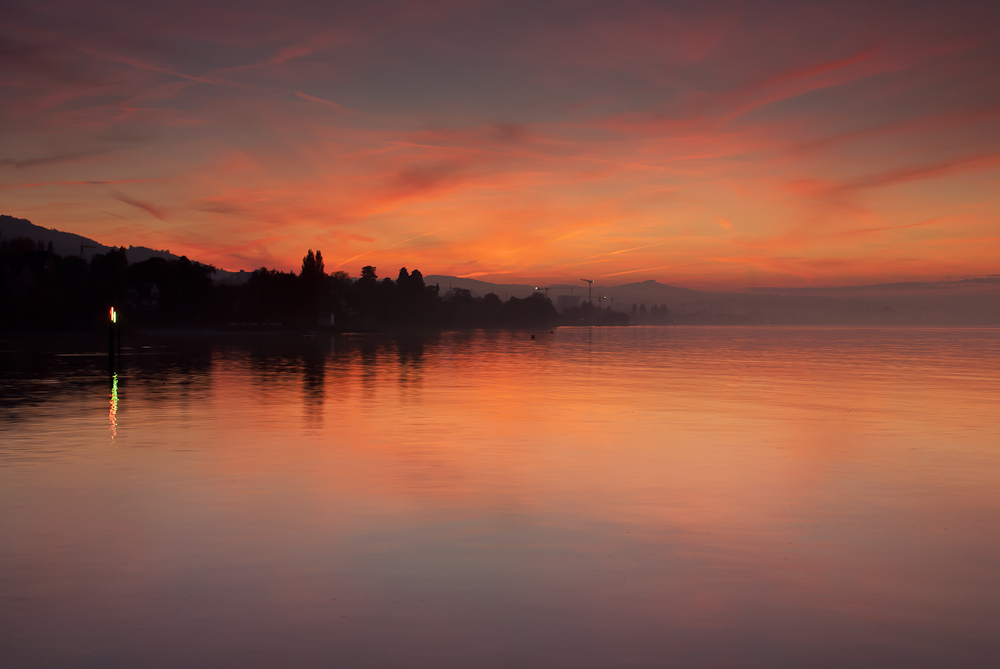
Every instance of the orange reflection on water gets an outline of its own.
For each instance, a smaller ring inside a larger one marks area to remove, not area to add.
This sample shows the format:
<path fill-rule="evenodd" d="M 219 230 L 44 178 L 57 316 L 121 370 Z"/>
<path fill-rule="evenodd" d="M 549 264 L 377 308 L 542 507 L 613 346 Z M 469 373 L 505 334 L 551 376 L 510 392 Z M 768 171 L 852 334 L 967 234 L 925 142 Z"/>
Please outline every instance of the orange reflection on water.
<path fill-rule="evenodd" d="M 1000 344 L 995 330 L 632 328 L 603 330 L 565 329 L 532 340 L 520 333 L 449 334 L 416 342 L 387 338 L 245 341 L 219 346 L 195 365 L 177 351 L 169 369 L 130 370 L 128 429 L 118 451 L 90 449 L 86 429 L 73 438 L 56 431 L 60 424 L 87 425 L 86 415 L 36 425 L 39 445 L 61 434 L 64 449 L 45 456 L 45 467 L 17 469 L 0 498 L 29 500 L 19 520 L 6 520 L 12 542 L 0 543 L 0 566 L 21 576 L 5 586 L 14 596 L 59 572 L 65 594 L 17 619 L 11 638 L 43 640 L 53 624 L 75 640 L 144 615 L 144 636 L 115 635 L 126 658 L 164 650 L 176 665 L 201 656 L 223 663 L 239 654 L 262 667 L 270 651 L 303 666 L 333 659 L 348 666 L 814 666 L 974 666 L 998 650 L 993 631 L 1000 618 L 1000 589 L 993 559 L 1000 553 L 999 452 Z M 114 567 L 110 555 L 129 555 L 127 572 Z"/>

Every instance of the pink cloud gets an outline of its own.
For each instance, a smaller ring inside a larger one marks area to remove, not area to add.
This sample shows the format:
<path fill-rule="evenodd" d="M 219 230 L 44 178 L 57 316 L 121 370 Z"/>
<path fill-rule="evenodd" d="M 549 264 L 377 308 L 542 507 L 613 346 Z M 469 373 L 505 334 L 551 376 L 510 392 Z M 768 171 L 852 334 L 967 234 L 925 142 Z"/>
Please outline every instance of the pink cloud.
<path fill-rule="evenodd" d="M 230 268 L 257 258 L 290 270 L 310 246 L 355 272 L 354 262 L 419 266 L 422 270 L 520 278 L 570 276 L 587 266 L 610 276 L 715 283 L 740 282 L 751 269 L 788 283 L 982 268 L 997 249 L 989 230 L 999 208 L 995 176 L 1000 168 L 994 59 L 983 22 L 954 11 L 943 18 L 919 8 L 799 6 L 754 13 L 742 7 L 569 6 L 558 15 L 524 11 L 514 16 L 480 3 L 410 3 L 345 13 L 338 7 L 290 7 L 280 15 L 252 2 L 235 10 L 194 6 L 183 20 L 165 11 L 94 16 L 94 26 L 76 15 L 62 19 L 28 8 L 0 28 L 19 45 L 0 78 L 11 101 L 0 113 L 15 142 L 0 157 L 7 212 L 43 212 L 45 225 L 96 236 L 115 229 L 115 201 L 150 215 L 129 229 L 128 243 L 162 245 Z M 963 219 L 970 202 L 983 208 Z M 110 190 L 130 182 L 128 195 Z M 949 240 L 934 248 L 927 237 Z"/>
<path fill-rule="evenodd" d="M 166 209 L 159 207 L 147 202 L 131 198 L 121 194 L 116 194 L 112 197 L 131 206 L 144 211 L 158 220 L 165 221 L 168 213 Z"/>

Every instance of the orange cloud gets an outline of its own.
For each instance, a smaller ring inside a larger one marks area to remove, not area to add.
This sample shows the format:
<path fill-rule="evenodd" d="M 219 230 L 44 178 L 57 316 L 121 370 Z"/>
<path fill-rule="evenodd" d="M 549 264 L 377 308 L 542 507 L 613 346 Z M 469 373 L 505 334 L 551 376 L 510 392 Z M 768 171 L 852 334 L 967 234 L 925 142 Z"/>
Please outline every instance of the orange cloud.
<path fill-rule="evenodd" d="M 852 21 L 828 5 L 790 6 L 769 14 L 699 5 L 683 12 L 657 6 L 571 7 L 560 21 L 534 11 L 512 18 L 479 5 L 387 6 L 311 13 L 299 6 L 276 18 L 252 2 L 240 12 L 196 7 L 183 19 L 152 8 L 141 45 L 132 38 L 133 10 L 102 16 L 103 32 L 90 32 L 72 7 L 62 19 L 21 11 L 0 27 L 0 37 L 14 45 L 0 78 L 8 99 L 0 114 L 8 138 L 0 163 L 5 212 L 108 242 L 165 247 L 232 270 L 262 263 L 295 270 L 306 248 L 322 249 L 330 264 L 357 273 L 362 263 L 513 280 L 575 280 L 583 267 L 619 277 L 713 286 L 902 280 L 919 276 L 995 273 L 1000 205 L 1000 100 L 984 17 L 881 4 L 857 6 Z"/>

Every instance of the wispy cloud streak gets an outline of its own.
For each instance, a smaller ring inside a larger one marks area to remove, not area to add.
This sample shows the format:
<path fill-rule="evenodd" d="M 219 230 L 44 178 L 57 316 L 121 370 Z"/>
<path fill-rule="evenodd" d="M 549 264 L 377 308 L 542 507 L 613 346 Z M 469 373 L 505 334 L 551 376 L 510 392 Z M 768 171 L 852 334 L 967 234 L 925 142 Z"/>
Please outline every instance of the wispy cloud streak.
<path fill-rule="evenodd" d="M 3 47 L 0 180 L 6 212 L 100 238 L 130 216 L 129 243 L 152 245 L 169 238 L 172 248 L 229 269 L 260 261 L 295 270 L 305 249 L 323 243 L 324 254 L 352 273 L 364 263 L 505 279 L 570 278 L 585 266 L 614 277 L 723 285 L 835 282 L 994 272 L 1000 207 L 1000 53 L 993 33 L 1000 11 L 959 1 L 948 8 L 880 2 L 662 5 L 658 3 L 543 5 L 535 3 L 293 3 L 280 11 L 251 0 L 237 8 L 209 4 L 166 7 L 64 5 L 59 15 L 35 5 L 18 6 L 0 24 Z"/>

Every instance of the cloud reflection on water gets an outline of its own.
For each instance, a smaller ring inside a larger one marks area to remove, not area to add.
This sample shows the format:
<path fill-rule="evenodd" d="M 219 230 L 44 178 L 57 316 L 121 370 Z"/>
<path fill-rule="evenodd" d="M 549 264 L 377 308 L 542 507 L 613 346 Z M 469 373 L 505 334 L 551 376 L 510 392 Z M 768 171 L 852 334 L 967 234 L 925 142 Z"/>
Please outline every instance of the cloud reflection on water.
<path fill-rule="evenodd" d="M 40 357 L 30 364 L 3 358 L 4 370 L 32 399 L 0 414 L 1 510 L 0 549 L 0 594 L 13 603 L 0 616 L 13 641 L 0 654 L 15 666 L 32 653 L 66 665 L 86 656 L 112 663 L 189 664 L 403 666 L 928 666 L 981 664 L 998 651 L 993 631 L 1000 616 L 993 558 L 1000 550 L 996 496 L 1000 341 L 995 330 L 808 328 L 567 328 L 531 341 L 526 333 L 448 333 L 424 339 L 291 337 L 163 338 L 158 355 L 124 357 L 119 387 L 128 389 L 128 428 L 107 446 L 107 378 L 102 359 Z"/>

